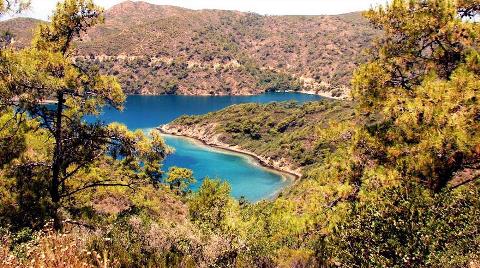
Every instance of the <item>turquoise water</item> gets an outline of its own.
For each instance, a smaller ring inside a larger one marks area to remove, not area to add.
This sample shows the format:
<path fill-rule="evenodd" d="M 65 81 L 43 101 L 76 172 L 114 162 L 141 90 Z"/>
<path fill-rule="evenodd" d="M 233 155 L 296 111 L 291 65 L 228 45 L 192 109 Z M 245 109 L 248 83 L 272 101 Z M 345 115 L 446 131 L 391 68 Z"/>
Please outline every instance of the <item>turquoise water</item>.
<path fill-rule="evenodd" d="M 264 168 L 255 163 L 251 158 L 228 152 L 210 148 L 194 142 L 188 139 L 170 136 L 165 136 L 166 143 L 175 149 L 174 153 L 168 156 L 164 163 L 164 171 L 173 166 L 185 167 L 193 170 L 197 182 L 192 186 L 192 190 L 198 189 L 205 177 L 216 178 L 228 181 L 232 188 L 232 195 L 237 198 L 244 197 L 250 201 L 257 201 L 272 196 L 289 183 L 288 179 L 283 178 L 280 174 Z M 270 93 L 254 96 L 213 96 L 209 97 L 191 96 L 128 96 L 124 111 L 106 110 L 99 119 L 108 123 L 116 121 L 124 124 L 130 129 L 142 129 L 146 131 L 169 122 L 182 115 L 192 115 L 203 114 L 221 109 L 234 104 L 253 102 L 264 103 L 275 101 L 287 101 L 291 100 L 302 102 L 320 100 L 320 96 L 295 93 Z"/>
<path fill-rule="evenodd" d="M 243 196 L 251 201 L 255 201 L 267 198 L 274 195 L 275 193 L 290 182 L 288 178 L 282 178 L 280 174 L 272 172 L 260 166 L 250 158 L 248 157 L 202 146 L 191 140 L 183 138 L 171 136 L 165 136 L 166 142 L 176 150 L 173 156 L 166 159 L 164 163 L 166 167 L 173 166 L 181 166 L 193 170 L 195 178 L 203 178 L 207 177 L 224 179 L 228 181 L 232 189 L 232 195 L 237 198 Z M 197 190 L 201 185 L 201 179 L 191 186 L 191 190 Z"/>

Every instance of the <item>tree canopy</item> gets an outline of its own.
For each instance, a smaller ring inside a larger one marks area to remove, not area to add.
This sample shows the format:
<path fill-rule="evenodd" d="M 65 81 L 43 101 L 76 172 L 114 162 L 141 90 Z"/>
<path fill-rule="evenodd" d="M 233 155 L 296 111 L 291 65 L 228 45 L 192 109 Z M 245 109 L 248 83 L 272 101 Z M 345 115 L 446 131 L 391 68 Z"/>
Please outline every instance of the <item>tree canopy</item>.
<path fill-rule="evenodd" d="M 462 172 L 470 173 L 478 170 L 480 163 L 480 127 L 479 80 L 480 56 L 478 51 L 480 26 L 474 18 L 478 15 L 479 1 L 457 1 L 441 0 L 413 1 L 395 0 L 386 6 L 374 9 L 366 13 L 366 17 L 378 28 L 384 31 L 372 50 L 373 59 L 354 73 L 352 97 L 358 102 L 358 114 L 371 122 L 365 126 L 357 143 L 358 151 L 367 158 L 378 163 L 395 169 L 400 175 L 420 180 L 436 191 L 443 189 L 446 185 Z"/>
<path fill-rule="evenodd" d="M 99 121 L 85 120 L 86 116 L 94 116 L 107 106 L 121 110 L 125 95 L 114 77 L 102 75 L 93 65 L 88 68 L 77 66 L 73 58 L 74 42 L 90 27 L 103 21 L 103 10 L 88 0 L 66 0 L 57 4 L 57 8 L 49 23 L 42 24 L 38 27 L 31 47 L 18 51 L 8 48 L 1 51 L 0 60 L 0 107 L 5 123 L 1 145 L 7 158 L 2 157 L 2 164 L 10 163 L 9 170 L 4 176 L 17 181 L 17 188 L 20 180 L 40 180 L 47 189 L 50 197 L 48 211 L 55 220 L 55 224 L 59 229 L 58 209 L 74 195 L 81 191 L 97 186 L 122 186 L 131 187 L 138 183 L 159 180 L 161 175 L 160 165 L 168 150 L 163 140 L 157 132 L 153 132 L 149 138 L 139 131 L 131 132 L 124 126 L 117 124 L 107 125 Z M 23 144 L 28 141 L 24 132 L 29 132 L 31 138 L 44 143 L 44 147 L 35 152 L 35 156 L 31 155 Z M 15 146 L 9 147 L 10 139 L 15 139 Z"/>

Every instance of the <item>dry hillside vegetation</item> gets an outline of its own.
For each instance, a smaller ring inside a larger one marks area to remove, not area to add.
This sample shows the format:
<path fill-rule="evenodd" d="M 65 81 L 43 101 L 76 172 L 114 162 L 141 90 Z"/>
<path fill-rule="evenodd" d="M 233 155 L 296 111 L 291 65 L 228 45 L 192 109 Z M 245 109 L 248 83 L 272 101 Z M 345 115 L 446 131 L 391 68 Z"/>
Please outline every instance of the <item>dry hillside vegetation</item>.
<path fill-rule="evenodd" d="M 328 96 L 341 97 L 348 95 L 352 70 L 364 59 L 363 51 L 376 34 L 375 30 L 357 13 L 334 16 L 262 16 L 257 14 L 232 11 L 208 10 L 195 11 L 177 7 L 155 5 L 143 2 L 133 2 L 127 1 L 106 10 L 106 23 L 95 27 L 87 32 L 78 43 L 77 60 L 79 64 L 96 63 L 105 74 L 117 76 L 126 92 L 132 94 L 237 95 L 257 94 L 266 91 L 300 90 L 323 93 Z M 28 43 L 36 21 L 20 18 L 0 23 L 0 31 L 10 30 L 14 34 L 16 45 L 20 47 Z"/>

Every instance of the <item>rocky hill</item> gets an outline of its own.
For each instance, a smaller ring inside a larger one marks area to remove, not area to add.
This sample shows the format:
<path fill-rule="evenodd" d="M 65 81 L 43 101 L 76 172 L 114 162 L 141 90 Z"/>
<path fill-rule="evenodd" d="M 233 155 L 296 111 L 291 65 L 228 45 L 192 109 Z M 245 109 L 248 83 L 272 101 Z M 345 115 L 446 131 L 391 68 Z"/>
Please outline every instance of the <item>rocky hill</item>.
<path fill-rule="evenodd" d="M 86 33 L 78 43 L 78 54 L 76 58 L 79 64 L 97 63 L 103 72 L 117 76 L 128 93 L 137 94 L 235 95 L 255 94 L 270 90 L 299 90 L 319 92 L 328 96 L 342 97 L 347 94 L 352 71 L 364 57 L 363 52 L 377 32 L 357 13 L 333 16 L 267 16 L 233 11 L 207 10 L 196 11 L 177 7 L 127 1 L 106 10 L 106 22 Z M 15 36 L 15 45 L 20 47 L 28 44 L 36 20 L 20 18 L 0 23 L 0 31 L 10 30 Z"/>

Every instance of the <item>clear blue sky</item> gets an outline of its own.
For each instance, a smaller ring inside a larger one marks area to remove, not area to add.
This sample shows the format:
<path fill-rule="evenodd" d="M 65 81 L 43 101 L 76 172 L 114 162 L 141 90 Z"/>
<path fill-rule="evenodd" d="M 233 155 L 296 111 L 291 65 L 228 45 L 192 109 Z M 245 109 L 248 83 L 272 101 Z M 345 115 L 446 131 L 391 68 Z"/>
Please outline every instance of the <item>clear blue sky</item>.
<path fill-rule="evenodd" d="M 337 14 L 355 11 L 365 10 L 373 5 L 384 4 L 388 0 L 145 0 L 147 2 L 164 5 L 172 5 L 195 9 L 220 9 L 246 11 L 256 12 L 261 14 L 276 15 L 314 15 Z M 51 14 L 58 0 L 32 0 L 31 10 L 22 15 L 25 16 L 46 20 Z M 124 0 L 94 0 L 99 5 L 108 8 L 123 1 Z"/>

